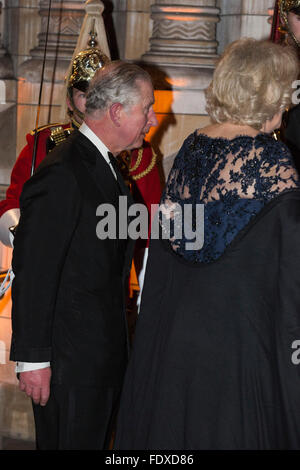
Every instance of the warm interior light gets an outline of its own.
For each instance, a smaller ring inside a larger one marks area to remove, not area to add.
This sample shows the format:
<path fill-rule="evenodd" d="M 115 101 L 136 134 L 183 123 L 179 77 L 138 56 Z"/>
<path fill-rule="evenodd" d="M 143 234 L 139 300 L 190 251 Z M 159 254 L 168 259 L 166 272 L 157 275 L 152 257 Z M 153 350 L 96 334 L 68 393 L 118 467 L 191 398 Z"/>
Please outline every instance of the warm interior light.
<path fill-rule="evenodd" d="M 175 12 L 182 13 L 180 12 L 189 13 L 195 13 L 195 8 L 183 7 L 179 8 L 174 6 L 167 7 L 169 6 L 164 6 L 166 7 L 161 7 L 161 11 L 166 12 Z"/>
<path fill-rule="evenodd" d="M 167 15 L 166 18 L 167 20 L 178 21 L 182 22 L 183 21 L 199 21 L 199 18 L 198 18 L 194 16 L 185 16 L 179 15 L 181 16 L 175 16 Z"/>
<path fill-rule="evenodd" d="M 155 90 L 154 93 L 155 98 L 155 102 L 153 108 L 156 113 L 169 113 L 171 109 L 173 101 L 173 95 L 172 91 L 168 90 Z"/>
<path fill-rule="evenodd" d="M 180 88 L 184 87 L 186 88 L 188 84 L 188 80 L 182 77 L 174 78 L 167 77 L 166 76 L 165 81 L 171 85 L 171 86 Z"/>

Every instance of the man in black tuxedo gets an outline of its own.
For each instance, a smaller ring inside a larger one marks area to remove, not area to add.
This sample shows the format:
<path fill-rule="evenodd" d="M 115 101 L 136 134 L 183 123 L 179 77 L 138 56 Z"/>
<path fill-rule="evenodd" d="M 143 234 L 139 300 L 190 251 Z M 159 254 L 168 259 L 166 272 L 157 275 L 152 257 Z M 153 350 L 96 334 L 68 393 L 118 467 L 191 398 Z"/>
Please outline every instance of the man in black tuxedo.
<path fill-rule="evenodd" d="M 112 62 L 97 72 L 89 87 L 86 100 L 86 112 L 83 124 L 63 143 L 51 152 L 42 162 L 35 174 L 24 186 L 20 201 L 21 215 L 14 242 L 13 269 L 15 276 L 12 288 L 12 333 L 11 360 L 24 363 L 33 363 L 32 370 L 19 373 L 19 385 L 33 401 L 37 444 L 37 449 L 106 449 L 109 443 L 112 422 L 117 405 L 128 355 L 128 341 L 124 300 L 126 281 L 130 270 L 134 241 L 113 237 L 102 239 L 96 229 L 99 219 L 97 208 L 102 204 L 112 204 L 119 220 L 119 196 L 127 196 L 128 206 L 132 199 L 114 163 L 114 156 L 122 150 L 140 147 L 147 132 L 157 121 L 153 110 L 154 96 L 150 76 L 138 66 L 121 62 Z"/>

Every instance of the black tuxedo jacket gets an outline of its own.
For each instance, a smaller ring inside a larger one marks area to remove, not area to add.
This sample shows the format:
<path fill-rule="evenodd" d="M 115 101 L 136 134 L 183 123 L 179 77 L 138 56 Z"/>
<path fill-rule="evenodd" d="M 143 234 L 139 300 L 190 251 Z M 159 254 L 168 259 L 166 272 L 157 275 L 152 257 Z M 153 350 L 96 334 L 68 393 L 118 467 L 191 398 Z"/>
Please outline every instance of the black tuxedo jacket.
<path fill-rule="evenodd" d="M 130 270 L 134 242 L 128 240 L 109 239 L 101 240 L 96 236 L 96 227 L 100 217 L 96 215 L 97 206 L 104 203 L 113 204 L 118 217 L 118 199 L 121 194 L 128 196 L 128 206 L 132 203 L 131 196 L 122 179 L 116 181 L 109 166 L 94 145 L 77 130 L 68 139 L 45 158 L 35 174 L 24 186 L 20 201 L 21 216 L 14 241 L 13 268 L 15 276 L 12 288 L 12 333 L 11 360 L 29 362 L 51 361 L 53 383 L 98 386 L 115 386 L 121 383 L 127 360 L 128 350 L 127 331 L 124 298 L 126 281 Z"/>

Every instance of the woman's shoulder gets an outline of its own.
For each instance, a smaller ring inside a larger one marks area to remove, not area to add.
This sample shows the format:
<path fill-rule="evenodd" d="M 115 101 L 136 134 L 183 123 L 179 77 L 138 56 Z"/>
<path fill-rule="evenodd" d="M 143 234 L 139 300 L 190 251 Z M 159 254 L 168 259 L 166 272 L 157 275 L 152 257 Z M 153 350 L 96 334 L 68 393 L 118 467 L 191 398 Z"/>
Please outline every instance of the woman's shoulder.
<path fill-rule="evenodd" d="M 270 134 L 262 133 L 257 137 L 255 145 L 258 149 L 258 147 L 262 147 L 264 150 L 266 155 L 268 154 L 281 155 L 287 157 L 292 157 L 289 149 L 287 145 L 283 141 L 276 138 L 275 139 L 273 135 Z"/>
<path fill-rule="evenodd" d="M 196 140 L 197 134 L 196 136 L 196 131 L 194 131 L 185 138 L 180 148 L 177 153 L 176 158 L 175 156 L 174 163 L 175 165 L 181 163 L 181 164 L 185 161 L 187 156 L 190 155 L 194 148 Z"/>

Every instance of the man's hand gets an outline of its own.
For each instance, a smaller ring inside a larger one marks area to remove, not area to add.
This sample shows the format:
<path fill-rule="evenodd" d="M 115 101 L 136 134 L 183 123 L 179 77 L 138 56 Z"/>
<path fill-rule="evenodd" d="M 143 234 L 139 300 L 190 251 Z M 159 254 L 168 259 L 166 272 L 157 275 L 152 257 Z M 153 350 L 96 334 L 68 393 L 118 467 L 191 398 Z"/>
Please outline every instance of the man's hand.
<path fill-rule="evenodd" d="M 51 370 L 50 366 L 45 368 L 31 371 L 21 372 L 19 378 L 19 386 L 20 390 L 25 392 L 29 397 L 31 397 L 35 404 L 40 404 L 41 406 L 45 406 L 49 398 L 50 394 L 50 388 Z"/>

